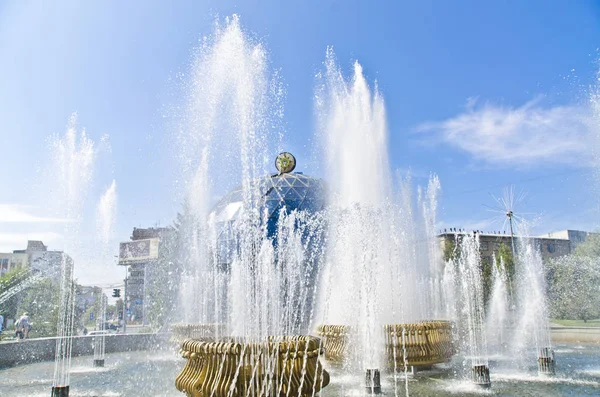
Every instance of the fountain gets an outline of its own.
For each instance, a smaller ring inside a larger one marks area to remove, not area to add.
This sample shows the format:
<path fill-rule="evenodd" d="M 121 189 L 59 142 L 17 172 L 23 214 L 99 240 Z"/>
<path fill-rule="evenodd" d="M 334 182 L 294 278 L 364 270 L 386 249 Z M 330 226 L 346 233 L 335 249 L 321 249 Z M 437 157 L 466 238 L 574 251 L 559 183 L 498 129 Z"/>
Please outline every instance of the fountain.
<path fill-rule="evenodd" d="M 457 288 L 459 288 L 461 299 L 456 303 L 462 306 L 456 311 L 459 318 L 459 324 L 463 324 L 463 328 L 459 330 L 463 339 L 462 345 L 466 347 L 471 363 L 471 378 L 473 383 L 484 388 L 489 388 L 491 385 L 487 352 L 487 341 L 484 326 L 484 314 L 483 291 L 480 261 L 479 237 L 477 233 L 461 233 L 456 236 L 457 251 L 455 258 L 447 265 L 455 267 L 454 273 L 457 277 Z"/>
<path fill-rule="evenodd" d="M 255 243 L 254 258 L 241 258 L 239 249 L 249 228 L 240 188 L 228 193 L 215 207 L 209 218 L 215 236 L 212 272 L 206 271 L 205 279 L 221 281 L 217 284 L 230 292 L 225 294 L 220 290 L 204 292 L 216 303 L 205 306 L 215 324 L 174 324 L 172 342 L 182 342 L 182 355 L 189 361 L 178 377 L 177 388 L 191 394 L 215 385 L 209 382 L 217 382 L 219 389 L 230 388 L 237 394 L 249 389 L 248 383 L 238 384 L 242 367 L 249 366 L 248 371 L 261 374 L 257 380 L 262 388 L 270 389 L 276 386 L 268 381 L 278 379 L 274 371 L 277 366 L 265 366 L 266 359 L 245 362 L 239 358 L 228 366 L 236 370 L 228 375 L 221 370 L 225 358 L 220 359 L 222 353 L 237 356 L 260 345 L 261 355 L 275 361 L 272 344 L 300 340 L 305 337 L 293 335 L 310 334 L 311 318 L 315 304 L 322 304 L 323 295 L 318 295 L 315 286 L 320 284 L 318 277 L 327 257 L 324 249 L 325 229 L 322 224 L 337 220 L 338 213 L 325 207 L 324 194 L 326 190 L 321 180 L 294 173 L 295 157 L 284 151 L 277 158 L 276 163 L 279 173 L 262 178 L 256 185 L 260 190 L 259 222 L 255 227 L 261 231 L 260 240 Z M 377 324 L 371 328 L 381 337 L 381 352 L 371 352 L 380 356 L 382 361 L 375 368 L 365 368 L 365 388 L 374 394 L 381 391 L 381 370 L 390 368 L 399 369 L 430 369 L 432 365 L 449 361 L 454 353 L 451 321 L 426 321 L 417 323 L 387 325 Z M 362 358 L 356 352 L 361 327 L 351 323 L 339 326 L 320 325 L 317 332 L 324 340 L 313 338 L 311 343 L 322 346 L 326 358 L 354 368 L 354 360 Z M 253 330 L 265 330 L 265 335 L 252 335 L 237 323 L 240 318 L 246 320 L 250 314 L 264 321 L 252 326 Z M 314 371 L 320 369 L 318 348 L 314 354 L 304 356 L 318 360 L 313 364 L 305 363 Z M 254 287 L 240 296 L 246 286 L 243 280 L 250 284 L 269 281 L 259 289 Z M 303 371 L 294 375 L 316 377 L 329 375 Z M 216 364 L 207 367 L 210 354 L 215 355 Z M 237 280 L 235 266 L 244 263 L 246 267 L 236 269 L 241 274 Z M 247 307 L 247 301 L 255 301 L 256 306 Z M 257 274 L 261 274 L 264 280 L 258 279 Z M 235 347 L 225 344 L 235 342 Z"/>
<path fill-rule="evenodd" d="M 105 363 L 105 336 L 103 331 L 105 330 L 106 301 L 107 299 L 103 293 L 100 298 L 101 300 L 101 306 L 99 315 L 100 321 L 98 330 L 102 332 L 94 337 L 94 352 L 93 367 L 104 367 Z"/>
<path fill-rule="evenodd" d="M 539 374 L 543 376 L 554 375 L 555 371 L 555 361 L 551 342 L 546 299 L 545 294 L 546 288 L 541 255 L 538 248 L 534 247 L 533 242 L 526 238 L 519 238 L 516 247 L 517 255 L 517 277 L 519 281 L 517 288 L 517 293 L 519 297 L 519 317 L 517 321 L 517 329 L 521 330 L 521 334 L 515 338 L 519 349 L 530 346 L 534 346 L 537 355 L 538 369 Z M 520 235 L 528 236 L 526 225 L 521 225 Z"/>
<path fill-rule="evenodd" d="M 510 306 L 508 287 L 509 280 L 507 275 L 504 260 L 501 258 L 497 259 L 495 255 L 492 258 L 492 289 L 489 300 L 485 323 L 485 327 L 491 349 L 497 354 L 501 354 L 506 353 L 510 328 L 509 322 L 511 314 L 509 310 Z"/>
<path fill-rule="evenodd" d="M 380 392 L 382 371 L 432 368 L 433 364 L 448 362 L 454 353 L 451 322 L 426 320 L 442 314 L 440 288 L 433 288 L 444 275 L 434 230 L 439 180 L 433 175 L 426 191 L 419 191 L 418 211 L 414 211 L 408 180 L 395 199 L 387 159 L 387 136 L 383 99 L 376 89 L 373 95 L 357 62 L 353 82 L 347 82 L 335 64 L 333 52 L 328 49 L 325 76 L 316 97 L 331 184 L 293 171 L 297 162 L 292 154 L 283 151 L 274 162 L 279 173 L 268 175 L 261 160 L 265 155 L 271 136 L 263 121 L 269 94 L 261 47 L 246 39 L 235 16 L 223 29 L 219 27 L 211 45 L 205 45 L 199 54 L 190 102 L 195 116 L 189 119 L 193 136 L 183 136 L 187 152 L 194 144 L 198 154 L 185 159 L 193 179 L 186 197 L 193 222 L 185 227 L 190 240 L 185 249 L 187 283 L 183 291 L 184 322 L 174 327 L 173 341 L 183 342 L 183 346 L 235 341 L 243 350 L 248 346 L 269 346 L 273 338 L 299 338 L 318 329 L 326 358 L 331 358 L 352 374 L 363 373 L 369 391 Z M 192 361 L 180 375 L 179 388 L 190 392 L 204 387 L 199 380 L 189 381 L 190 368 L 205 371 L 196 357 L 207 354 L 204 346 L 193 351 L 183 348 L 184 357 Z M 211 210 L 206 200 L 224 175 L 242 183 L 225 195 Z M 214 170 L 216 159 L 240 158 L 241 164 L 231 168 L 228 176 L 222 163 Z M 224 122 L 231 139 L 212 141 L 216 131 L 222 131 Z M 268 378 L 274 376 L 259 364 L 253 370 Z M 201 94 L 214 100 L 197 102 Z M 226 384 L 233 388 L 235 377 Z"/>
<path fill-rule="evenodd" d="M 328 49 L 324 72 L 316 96 L 317 110 L 333 192 L 327 210 L 329 244 L 320 296 L 319 320 L 325 324 L 343 324 L 351 329 L 342 336 L 352 348 L 343 356 L 344 365 L 352 371 L 366 373 L 367 387 L 372 387 L 376 374 L 385 369 L 425 368 L 449 360 L 453 353 L 449 322 L 426 320 L 435 316 L 447 318 L 440 305 L 442 292 L 437 286 L 444 273 L 434 230 L 439 180 L 433 175 L 426 190 L 419 190 L 418 209 L 414 210 L 408 180 L 398 194 L 392 188 L 387 153 L 387 132 L 383 99 L 377 88 L 370 90 L 360 64 L 355 63 L 353 79 L 345 79 L 335 61 L 333 51 Z M 437 340 L 436 335 L 444 335 L 443 340 Z"/>
<path fill-rule="evenodd" d="M 58 187 L 55 192 L 52 202 L 57 206 L 56 210 L 59 216 L 70 221 L 65 223 L 64 233 L 65 239 L 65 252 L 72 252 L 77 251 L 78 228 L 83 209 L 83 205 L 92 176 L 93 166 L 96 155 L 93 141 L 89 140 L 84 131 L 78 134 L 76 124 L 76 114 L 70 118 L 68 127 L 64 137 L 55 139 L 52 143 L 53 154 L 52 177 Z M 52 396 L 69 396 L 69 391 L 74 308 L 75 302 L 74 263 L 70 255 L 62 254 L 60 281 L 60 294 L 59 313 L 57 323 L 57 337 L 55 355 L 55 366 L 52 389 Z"/>
<path fill-rule="evenodd" d="M 377 85 L 370 86 L 360 63 L 355 62 L 351 79 L 344 76 L 336 62 L 332 48 L 327 50 L 324 72 L 320 74 L 315 99 L 319 137 L 316 152 L 323 154 L 322 179 L 303 174 L 303 164 L 284 148 L 280 82 L 277 74 L 270 74 L 265 49 L 242 31 L 237 15 L 218 25 L 214 35 L 202 41 L 190 73 L 187 102 L 179 132 L 183 208 L 178 259 L 183 265 L 178 319 L 169 318 L 170 340 L 185 361 L 170 359 L 159 365 L 158 353 L 105 361 L 105 336 L 94 338 L 94 371 L 105 371 L 107 377 L 132 364 L 114 383 L 127 388 L 123 379 L 134 379 L 132 393 L 161 393 L 169 382 L 188 395 L 234 396 L 289 395 L 409 394 L 409 385 L 427 395 L 456 394 L 455 387 L 465 379 L 483 389 L 492 387 L 488 348 L 513 353 L 536 352 L 539 373 L 546 376 L 556 371 L 549 335 L 539 252 L 524 240 L 515 240 L 520 283 L 514 292 L 508 289 L 503 261 L 494 257 L 492 295 L 486 311 L 484 301 L 478 233 L 456 232 L 454 256 L 444 263 L 435 230 L 440 180 L 432 174 L 426 186 L 413 191 L 410 175 L 394 183 L 389 164 L 385 104 Z M 53 395 L 69 395 L 72 339 L 73 261 L 66 257 L 64 263 Z M 94 155 L 93 145 L 84 139 L 83 151 L 77 148 L 73 127 L 60 147 L 70 161 L 62 163 L 67 177 L 60 185 L 70 191 L 85 192 Z M 99 204 L 98 226 L 105 241 L 110 240 L 116 194 L 114 181 Z M 493 366 L 494 388 L 513 396 L 532 383 L 503 379 Z M 78 218 L 82 196 L 66 199 L 68 218 Z M 76 238 L 76 224 L 69 224 L 68 237 Z M 572 386 L 597 389 L 599 382 Z M 169 379 L 157 386 L 148 380 Z M 509 309 L 513 293 L 517 308 Z M 527 330 L 519 341 L 517 331 Z M 139 363 L 146 363 L 150 369 L 140 369 Z"/>
<path fill-rule="evenodd" d="M 73 281 L 73 261 L 66 255 L 62 255 L 60 286 L 60 292 L 59 311 L 57 327 L 57 335 L 55 355 L 55 366 L 51 397 L 67 397 L 69 394 L 69 381 L 71 357 L 73 326 L 73 315 L 75 299 L 75 285 Z"/>
<path fill-rule="evenodd" d="M 117 199 L 116 186 L 116 182 L 114 179 L 100 199 L 97 206 L 96 216 L 97 232 L 102 245 L 101 252 L 101 260 L 106 263 L 111 263 L 111 243 L 116 244 L 113 237 L 116 214 L 116 203 Z M 101 292 L 100 301 L 100 310 L 99 317 L 100 321 L 99 334 L 94 337 L 94 358 L 93 363 L 94 367 L 104 367 L 105 363 L 105 334 L 101 331 L 105 331 L 106 318 L 107 296 Z"/>
<path fill-rule="evenodd" d="M 187 266 L 183 277 L 187 283 L 182 292 L 184 323 L 176 327 L 178 333 L 206 330 L 205 334 L 183 341 L 183 354 L 189 363 L 178 378 L 177 387 L 192 394 L 210 388 L 241 395 L 249 390 L 285 391 L 309 396 L 328 384 L 328 376 L 319 362 L 321 340 L 310 336 L 308 331 L 315 292 L 315 281 L 319 268 L 323 221 L 318 213 L 324 206 L 324 185 L 321 180 L 293 172 L 296 158 L 284 151 L 276 158 L 277 174 L 269 175 L 265 161 L 267 148 L 272 142 L 268 110 L 277 105 L 277 100 L 269 94 L 272 82 L 266 68 L 264 48 L 250 41 L 240 29 L 238 18 L 234 16 L 224 27 L 218 27 L 211 44 L 201 48 L 194 69 L 194 80 L 190 92 L 191 117 L 184 120 L 190 133 L 181 137 L 186 150 L 197 150 L 184 159 L 184 171 L 188 171 L 193 181 L 186 189 L 190 223 L 184 225 L 189 240 L 182 253 Z M 240 184 L 224 196 L 212 209 L 208 200 L 216 187 L 229 185 L 233 180 Z M 189 375 L 189 368 L 195 368 L 197 373 Z M 214 99 L 206 103 L 206 95 Z"/>

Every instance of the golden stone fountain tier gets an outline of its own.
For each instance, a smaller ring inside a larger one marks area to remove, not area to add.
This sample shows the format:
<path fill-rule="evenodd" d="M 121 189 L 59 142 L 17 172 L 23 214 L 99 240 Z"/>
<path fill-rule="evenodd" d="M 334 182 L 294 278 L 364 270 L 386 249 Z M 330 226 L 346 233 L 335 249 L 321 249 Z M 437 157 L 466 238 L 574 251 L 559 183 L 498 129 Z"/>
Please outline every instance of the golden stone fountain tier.
<path fill-rule="evenodd" d="M 388 364 L 391 368 L 418 367 L 427 367 L 436 364 L 450 361 L 451 357 L 456 353 L 453 341 L 452 323 L 448 321 L 424 321 L 419 323 L 397 324 L 383 326 L 385 345 L 385 350 Z M 343 325 L 320 325 L 317 330 L 318 334 L 324 339 L 325 359 L 339 363 L 344 360 L 352 333 L 352 327 Z"/>
<path fill-rule="evenodd" d="M 291 336 L 287 337 L 269 337 L 268 341 L 257 343 L 219 342 L 209 342 L 192 339 L 185 340 L 182 345 L 181 353 L 188 361 L 176 379 L 176 388 L 189 396 L 198 397 L 212 397 L 279 396 L 297 396 L 304 397 L 313 396 L 330 383 L 330 379 L 319 360 L 321 349 L 321 339 L 311 336 Z"/>
<path fill-rule="evenodd" d="M 320 325 L 317 329 L 317 333 L 323 340 L 323 344 L 325 352 L 325 359 L 332 362 L 341 363 L 345 357 L 351 330 L 351 326 L 339 325 Z"/>

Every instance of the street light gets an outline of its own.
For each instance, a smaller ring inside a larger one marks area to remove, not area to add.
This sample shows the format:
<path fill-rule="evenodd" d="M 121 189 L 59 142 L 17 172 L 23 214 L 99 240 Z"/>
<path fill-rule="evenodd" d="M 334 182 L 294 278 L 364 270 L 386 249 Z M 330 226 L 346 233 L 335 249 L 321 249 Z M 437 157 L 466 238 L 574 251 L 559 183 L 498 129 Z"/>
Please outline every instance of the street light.
<path fill-rule="evenodd" d="M 126 265 L 125 267 L 125 274 L 124 287 L 123 308 L 122 320 L 123 322 L 123 333 L 126 333 L 127 315 L 127 284 L 128 279 L 127 274 L 128 267 Z M 117 255 L 113 256 L 117 259 L 117 265 L 119 264 L 119 260 L 118 262 L 119 256 Z"/>

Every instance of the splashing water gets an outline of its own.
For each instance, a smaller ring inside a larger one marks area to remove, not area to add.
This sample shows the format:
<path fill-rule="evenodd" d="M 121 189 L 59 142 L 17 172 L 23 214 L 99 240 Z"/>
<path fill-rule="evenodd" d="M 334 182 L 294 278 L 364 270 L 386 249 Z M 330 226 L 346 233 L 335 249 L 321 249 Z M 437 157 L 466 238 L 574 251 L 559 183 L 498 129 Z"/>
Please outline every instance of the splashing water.
<path fill-rule="evenodd" d="M 410 179 L 403 181 L 399 196 L 395 197 L 392 186 L 387 149 L 387 131 L 384 101 L 376 86 L 373 90 L 368 85 L 361 65 L 355 61 L 352 79 L 345 79 L 335 60 L 332 48 L 327 50 L 325 69 L 315 96 L 315 103 L 332 192 L 329 199 L 328 216 L 328 246 L 317 321 L 328 324 L 350 325 L 356 332 L 351 344 L 357 346 L 345 364 L 350 368 L 362 371 L 368 368 L 383 368 L 384 335 L 382 326 L 404 321 L 423 320 L 441 312 L 440 283 L 442 267 L 434 231 L 437 197 L 440 187 L 438 178 L 433 175 L 425 192 L 421 191 L 416 212 L 413 207 Z M 399 345 L 398 355 L 403 354 Z"/>
<path fill-rule="evenodd" d="M 113 180 L 100 199 L 97 205 L 96 216 L 97 233 L 101 243 L 100 256 L 101 263 L 112 263 L 111 246 L 115 243 L 114 238 L 114 231 L 116 220 L 116 212 L 117 198 L 116 181 Z M 94 341 L 94 356 L 95 364 L 98 360 L 102 360 L 102 366 L 105 355 L 105 336 L 103 333 L 95 336 Z M 105 331 L 107 299 L 105 294 L 101 292 L 100 301 L 100 313 L 98 313 L 100 324 L 98 330 Z"/>
<path fill-rule="evenodd" d="M 105 335 L 102 333 L 94 336 L 94 346 L 93 350 L 94 362 L 95 364 L 98 360 L 102 360 L 102 366 L 104 365 L 105 353 Z M 103 331 L 105 330 L 107 299 L 106 295 L 102 293 L 100 297 L 100 309 L 98 315 L 99 323 L 98 330 Z"/>
<path fill-rule="evenodd" d="M 456 257 L 450 260 L 447 266 L 452 266 L 455 274 L 459 300 L 456 301 L 457 307 L 456 311 L 462 347 L 469 358 L 471 363 L 470 368 L 481 365 L 488 366 L 487 340 L 484 325 L 484 313 L 483 290 L 481 271 L 480 246 L 478 234 L 461 233 L 456 235 L 457 241 L 457 248 Z"/>
<path fill-rule="evenodd" d="M 511 313 L 509 310 L 509 303 L 508 278 L 503 258 L 498 261 L 494 254 L 492 261 L 492 290 L 487 310 L 485 327 L 488 340 L 491 341 L 490 348 L 494 350 L 492 354 L 501 354 L 506 353 L 505 348 L 509 340 Z"/>
<path fill-rule="evenodd" d="M 440 183 L 433 175 L 427 188 L 419 191 L 419 201 L 414 205 L 410 177 L 402 181 L 397 196 L 392 185 L 387 154 L 387 134 L 383 99 L 376 88 L 372 93 L 359 64 L 355 63 L 353 81 L 346 81 L 335 64 L 332 51 L 328 50 L 322 84 L 314 100 L 320 121 L 323 151 L 328 165 L 331 196 L 326 210 L 283 209 L 270 199 L 274 194 L 299 205 L 295 197 L 297 174 L 268 175 L 268 162 L 273 159 L 271 144 L 277 140 L 270 114 L 279 115 L 280 91 L 271 89 L 278 81 L 269 74 L 264 49 L 246 36 L 236 16 L 218 25 L 214 36 L 205 40 L 192 67 L 189 102 L 180 132 L 181 154 L 185 195 L 181 227 L 181 258 L 185 266 L 181 291 L 182 320 L 189 323 L 218 324 L 217 336 L 233 336 L 244 341 L 265 341 L 269 335 L 311 334 L 311 327 L 321 323 L 350 325 L 356 329 L 356 349 L 346 365 L 358 369 L 383 367 L 384 325 L 428 319 L 435 315 L 444 316 L 442 269 L 434 229 Z M 212 196 L 238 185 L 215 205 Z M 310 202 L 322 195 L 309 190 Z M 398 346 L 397 355 L 403 354 L 402 346 Z"/>
<path fill-rule="evenodd" d="M 116 182 L 114 179 L 100 199 L 97 206 L 96 220 L 97 228 L 97 232 L 100 240 L 107 249 L 108 247 L 114 237 L 114 229 L 116 222 L 116 207 L 117 199 Z"/>
<path fill-rule="evenodd" d="M 93 141 L 87 137 L 85 130 L 77 133 L 77 115 L 73 114 L 69 120 L 67 130 L 63 137 L 55 137 L 50 143 L 50 148 L 53 155 L 49 178 L 57 185 L 58 189 L 54 190 L 54 196 L 50 202 L 56 206 L 55 210 L 63 217 L 70 220 L 77 221 L 81 220 L 82 210 L 93 175 L 93 167 L 97 154 Z M 66 225 L 77 226 L 77 222 L 71 222 Z M 74 238 L 76 233 L 72 233 L 70 237 Z"/>
<path fill-rule="evenodd" d="M 392 227 L 384 213 L 389 212 L 389 201 L 391 190 L 388 168 L 387 147 L 387 134 L 383 99 L 376 90 L 372 93 L 363 74 L 361 65 L 355 61 L 353 79 L 346 81 L 336 64 L 331 47 L 326 54 L 324 83 L 316 96 L 317 108 L 320 115 L 326 150 L 326 155 L 333 193 L 330 199 L 329 252 L 328 263 L 329 267 L 328 307 L 323 321 L 328 324 L 347 324 L 356 327 L 358 348 L 354 350 L 355 356 L 351 360 L 352 365 L 363 370 L 367 368 L 380 368 L 383 363 L 380 356 L 383 344 L 380 298 L 383 286 L 379 277 L 392 258 L 386 257 L 386 250 L 380 247 L 389 243 L 387 232 Z"/>
<path fill-rule="evenodd" d="M 76 124 L 77 118 L 74 113 L 69 120 L 67 131 L 64 136 L 54 138 L 51 142 L 51 152 L 53 156 L 49 176 L 50 180 L 58 189 L 53 190 L 54 195 L 48 203 L 55 206 L 55 211 L 63 218 L 71 221 L 64 223 L 64 252 L 77 253 L 79 236 L 78 235 L 85 200 L 93 175 L 93 167 L 97 153 L 93 141 L 88 138 L 84 130 L 78 135 Z M 53 387 L 61 387 L 68 386 L 70 382 L 71 346 L 72 341 L 75 298 L 74 267 L 73 259 L 65 253 L 61 254 L 60 296 L 57 326 L 57 336 Z"/>
<path fill-rule="evenodd" d="M 517 238 L 516 253 L 517 305 L 517 316 L 514 345 L 516 352 L 520 352 L 520 358 L 525 359 L 529 357 L 522 357 L 522 352 L 530 351 L 531 357 L 537 358 L 536 354 L 543 348 L 551 348 L 550 328 L 548 318 L 548 308 L 546 298 L 546 290 L 542 259 L 539 247 L 535 246 L 533 240 L 526 237 Z M 519 236 L 528 236 L 527 224 L 523 223 L 519 228 Z M 528 348 L 535 345 L 536 350 Z"/>
<path fill-rule="evenodd" d="M 217 24 L 215 34 L 210 38 L 205 38 L 192 67 L 188 103 L 180 136 L 184 180 L 190 180 L 185 192 L 183 260 L 186 265 L 184 272 L 185 283 L 182 294 L 183 309 L 186 322 L 212 323 L 216 322 L 232 325 L 231 332 L 238 335 L 256 335 L 265 333 L 264 314 L 255 313 L 253 309 L 263 307 L 261 297 L 255 291 L 265 291 L 247 283 L 262 271 L 263 283 L 267 283 L 269 263 L 273 261 L 273 254 L 268 246 L 259 208 L 261 200 L 260 179 L 266 175 L 271 160 L 269 144 L 276 141 L 273 125 L 278 125 L 273 115 L 278 113 L 280 91 L 272 89 L 277 85 L 277 77 L 269 75 L 265 49 L 259 44 L 254 42 L 242 31 L 238 16 L 225 19 L 225 25 Z M 229 256 L 227 266 L 218 271 L 214 268 L 219 263 L 217 241 L 223 230 L 224 223 L 236 240 L 239 253 Z M 239 196 L 226 215 L 210 213 L 214 202 L 213 195 L 222 194 L 221 188 L 231 188 L 237 184 L 241 185 Z M 213 288 L 205 288 L 206 281 Z"/>

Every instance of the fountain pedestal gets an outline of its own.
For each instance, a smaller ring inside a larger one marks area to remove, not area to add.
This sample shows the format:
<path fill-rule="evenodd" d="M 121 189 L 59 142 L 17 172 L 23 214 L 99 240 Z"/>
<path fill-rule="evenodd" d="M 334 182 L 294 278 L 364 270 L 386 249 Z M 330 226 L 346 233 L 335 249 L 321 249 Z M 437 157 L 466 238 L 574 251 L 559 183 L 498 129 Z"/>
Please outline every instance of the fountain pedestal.
<path fill-rule="evenodd" d="M 553 349 L 550 347 L 540 349 L 538 357 L 538 371 L 539 375 L 546 376 L 550 376 L 555 374 L 555 361 Z"/>
<path fill-rule="evenodd" d="M 53 386 L 52 388 L 51 397 L 68 397 L 69 395 L 69 386 Z"/>
<path fill-rule="evenodd" d="M 488 365 L 484 364 L 479 365 L 474 365 L 472 368 L 472 379 L 473 383 L 482 388 L 487 388 L 491 387 L 490 374 Z"/>
<path fill-rule="evenodd" d="M 105 361 L 104 359 L 94 359 L 93 364 L 94 367 L 104 367 Z"/>
<path fill-rule="evenodd" d="M 380 394 L 381 392 L 380 373 L 379 369 L 366 369 L 366 375 L 365 384 L 367 393 L 374 394 Z"/>

